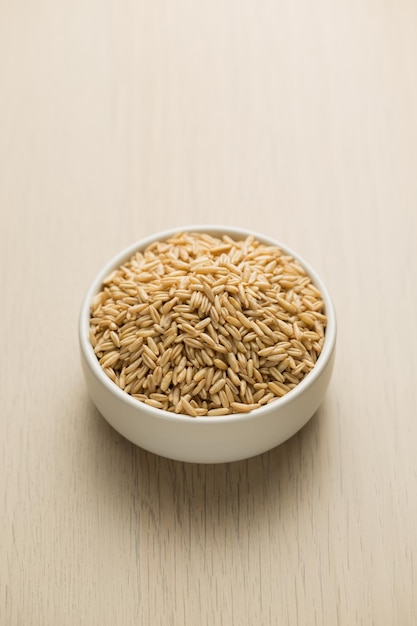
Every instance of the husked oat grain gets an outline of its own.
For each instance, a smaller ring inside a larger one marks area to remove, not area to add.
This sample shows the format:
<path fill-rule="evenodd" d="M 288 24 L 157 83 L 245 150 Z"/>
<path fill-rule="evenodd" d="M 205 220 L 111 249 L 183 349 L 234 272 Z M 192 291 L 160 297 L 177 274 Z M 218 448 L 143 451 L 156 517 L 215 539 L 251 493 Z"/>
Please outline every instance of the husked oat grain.
<path fill-rule="evenodd" d="M 202 415 L 217 416 L 250 411 L 273 401 L 289 392 L 312 370 L 322 350 L 326 321 L 322 297 L 301 265 L 278 248 L 261 243 L 252 236 L 236 241 L 227 235 L 216 237 L 206 234 L 180 232 L 165 241 L 157 241 L 116 269 L 103 282 L 102 289 L 95 297 L 91 305 L 90 340 L 100 365 L 111 380 L 132 397 L 153 407 L 198 418 Z"/>

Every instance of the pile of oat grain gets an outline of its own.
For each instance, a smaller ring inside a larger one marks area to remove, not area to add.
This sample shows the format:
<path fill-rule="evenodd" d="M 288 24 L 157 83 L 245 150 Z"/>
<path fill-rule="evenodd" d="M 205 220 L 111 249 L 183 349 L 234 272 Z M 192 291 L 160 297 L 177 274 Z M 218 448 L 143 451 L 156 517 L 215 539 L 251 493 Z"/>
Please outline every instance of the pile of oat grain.
<path fill-rule="evenodd" d="M 278 248 L 262 244 L 252 236 L 238 242 L 226 235 L 219 238 L 199 233 L 179 233 L 167 240 L 155 242 L 110 274 L 91 305 L 90 340 L 100 364 L 110 379 L 131 396 L 156 408 L 192 416 L 229 414 L 249 411 L 283 396 L 298 384 L 314 366 L 323 346 L 326 321 L 322 297 L 302 267 Z"/>

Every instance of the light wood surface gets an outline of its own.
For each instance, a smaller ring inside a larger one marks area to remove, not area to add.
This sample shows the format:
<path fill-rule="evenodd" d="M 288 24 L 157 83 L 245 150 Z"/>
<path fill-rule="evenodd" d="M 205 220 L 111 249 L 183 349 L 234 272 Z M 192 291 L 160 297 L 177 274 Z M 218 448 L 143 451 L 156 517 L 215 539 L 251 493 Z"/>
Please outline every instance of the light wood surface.
<path fill-rule="evenodd" d="M 41 0 L 0 1 L 0 275 L 1 279 L 0 462 L 0 623 L 5 626 L 144 625 L 205 626 L 314 625 L 412 626 L 417 623 L 417 343 L 416 339 L 417 139 L 417 4 L 412 0 L 225 1 Z M 301 432 L 277 449 L 248 461 L 216 466 L 188 465 L 160 458 L 132 446 L 105 423 L 89 400 L 80 369 L 77 340 L 77 316 L 84 293 L 99 267 L 121 248 L 150 233 L 190 223 L 222 223 L 257 230 L 281 240 L 307 258 L 325 280 L 337 307 L 339 336 L 334 377 L 322 408 Z"/>

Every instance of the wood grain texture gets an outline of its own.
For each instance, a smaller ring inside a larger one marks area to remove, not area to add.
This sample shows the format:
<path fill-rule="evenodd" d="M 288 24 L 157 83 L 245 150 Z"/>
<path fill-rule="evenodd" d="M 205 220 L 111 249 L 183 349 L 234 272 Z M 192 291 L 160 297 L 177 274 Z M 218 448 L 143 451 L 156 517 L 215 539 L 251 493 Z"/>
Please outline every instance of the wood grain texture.
<path fill-rule="evenodd" d="M 68 0 L 3 0 L 0 4 L 0 238 L 1 320 L 0 623 L 10 626 L 134 625 L 315 625 L 411 626 L 416 624 L 417 492 L 416 308 L 417 168 L 417 4 L 411 0 L 235 2 Z M 333 381 L 322 407 L 302 431 L 279 448 L 248 461 L 216 466 L 186 465 L 157 457 L 127 443 L 104 422 L 88 398 L 79 364 L 76 325 L 83 294 L 101 264 L 125 245 L 159 230 L 191 223 L 224 223 L 266 232 L 297 250 L 322 274 L 333 296 L 339 319 L 338 353 Z"/>

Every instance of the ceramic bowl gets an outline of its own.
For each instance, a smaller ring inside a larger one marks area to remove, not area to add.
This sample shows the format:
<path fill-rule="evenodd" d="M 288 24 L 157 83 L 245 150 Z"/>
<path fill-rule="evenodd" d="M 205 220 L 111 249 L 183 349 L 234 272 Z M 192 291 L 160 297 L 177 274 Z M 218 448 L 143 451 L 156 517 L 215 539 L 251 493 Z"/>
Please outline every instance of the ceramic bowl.
<path fill-rule="evenodd" d="M 82 304 L 79 322 L 79 340 L 83 372 L 91 398 L 102 415 L 116 430 L 133 443 L 149 451 L 174 460 L 198 463 L 216 463 L 236 461 L 254 456 L 276 447 L 300 430 L 317 410 L 322 401 L 330 381 L 334 361 L 336 337 L 336 321 L 334 307 L 323 281 L 308 263 L 282 243 L 260 234 L 240 229 L 218 226 L 191 226 L 180 230 L 185 231 L 210 233 L 215 236 L 226 234 L 238 240 L 253 235 L 260 241 L 268 245 L 278 246 L 301 263 L 322 295 L 328 320 L 323 348 L 314 368 L 298 385 L 284 396 L 251 412 L 213 417 L 178 415 L 149 406 L 127 394 L 108 378 L 98 362 L 89 339 L 89 325 L 90 305 L 93 297 L 100 289 L 104 278 L 138 251 L 144 249 L 155 240 L 163 240 L 176 233 L 179 229 L 160 233 L 142 240 L 120 252 L 103 267 L 93 281 Z"/>

